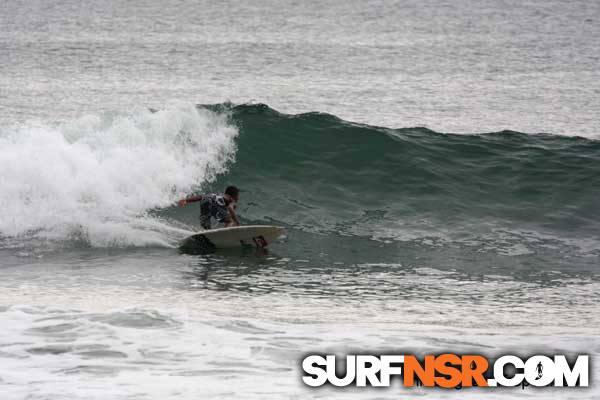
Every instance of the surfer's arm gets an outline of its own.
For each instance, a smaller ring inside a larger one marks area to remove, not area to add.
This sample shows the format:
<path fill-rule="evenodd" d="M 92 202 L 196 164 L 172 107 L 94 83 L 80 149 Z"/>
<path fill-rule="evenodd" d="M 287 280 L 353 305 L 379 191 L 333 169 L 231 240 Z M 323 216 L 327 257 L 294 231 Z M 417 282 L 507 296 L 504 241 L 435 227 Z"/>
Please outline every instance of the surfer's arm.
<path fill-rule="evenodd" d="M 196 196 L 191 196 L 180 200 L 178 201 L 178 205 L 181 207 L 183 207 L 188 203 L 194 202 L 201 201 L 203 197 L 202 195 L 194 195 Z"/>
<path fill-rule="evenodd" d="M 240 223 L 238 219 L 237 215 L 235 211 L 235 204 L 233 203 L 231 203 L 228 207 L 229 214 L 232 220 L 236 226 L 240 226 Z"/>

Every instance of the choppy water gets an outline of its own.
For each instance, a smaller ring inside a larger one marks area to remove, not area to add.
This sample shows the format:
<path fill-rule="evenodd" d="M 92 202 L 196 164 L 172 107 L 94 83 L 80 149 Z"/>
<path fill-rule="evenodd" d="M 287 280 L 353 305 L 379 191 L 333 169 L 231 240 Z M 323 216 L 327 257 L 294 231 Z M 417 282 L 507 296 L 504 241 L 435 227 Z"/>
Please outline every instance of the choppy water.
<path fill-rule="evenodd" d="M 7 2 L 0 14 L 0 224 L 0 393 L 3 398 L 208 398 L 381 397 L 480 398 L 481 392 L 411 390 L 342 391 L 305 389 L 300 382 L 299 359 L 308 352 L 385 351 L 507 353 L 586 353 L 594 359 L 600 351 L 598 276 L 600 253 L 600 145 L 598 141 L 598 5 L 586 2 L 482 2 L 475 5 L 436 2 L 363 4 L 351 2 L 242 5 L 182 2 L 92 3 Z M 243 189 L 239 211 L 244 222 L 285 225 L 288 236 L 261 254 L 239 250 L 199 256 L 179 254 L 177 243 L 198 228 L 197 207 L 176 208 L 173 201 L 192 191 L 217 190 L 232 182 Z M 592 361 L 592 388 L 580 390 L 489 391 L 491 398 L 595 398 L 599 367 Z"/>

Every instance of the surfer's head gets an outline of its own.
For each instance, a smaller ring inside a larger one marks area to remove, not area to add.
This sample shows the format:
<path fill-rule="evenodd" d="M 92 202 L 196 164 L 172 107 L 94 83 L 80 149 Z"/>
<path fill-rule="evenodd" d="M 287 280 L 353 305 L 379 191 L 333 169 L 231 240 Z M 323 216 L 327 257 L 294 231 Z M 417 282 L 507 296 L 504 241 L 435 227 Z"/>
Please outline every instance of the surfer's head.
<path fill-rule="evenodd" d="M 225 190 L 225 194 L 230 196 L 233 200 L 237 202 L 239 199 L 239 189 L 235 186 L 228 186 Z"/>

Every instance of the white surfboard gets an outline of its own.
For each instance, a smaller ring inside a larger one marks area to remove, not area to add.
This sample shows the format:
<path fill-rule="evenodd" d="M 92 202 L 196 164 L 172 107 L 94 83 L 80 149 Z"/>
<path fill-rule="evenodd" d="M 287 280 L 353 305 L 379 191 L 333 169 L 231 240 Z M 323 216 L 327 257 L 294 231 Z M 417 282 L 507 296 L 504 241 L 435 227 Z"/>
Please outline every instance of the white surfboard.
<path fill-rule="evenodd" d="M 284 234 L 283 227 L 263 225 L 249 225 L 243 226 L 221 228 L 201 231 L 185 239 L 180 247 L 184 250 L 189 250 L 208 251 L 218 249 L 249 246 L 260 248 L 265 247 Z"/>

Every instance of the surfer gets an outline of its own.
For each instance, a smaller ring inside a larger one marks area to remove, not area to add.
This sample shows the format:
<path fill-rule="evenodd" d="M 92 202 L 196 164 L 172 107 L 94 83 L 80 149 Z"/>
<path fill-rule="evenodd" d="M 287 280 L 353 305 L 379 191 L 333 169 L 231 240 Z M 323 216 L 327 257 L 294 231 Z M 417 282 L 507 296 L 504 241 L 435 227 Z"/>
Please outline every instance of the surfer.
<path fill-rule="evenodd" d="M 183 207 L 189 203 L 196 202 L 200 202 L 200 218 L 201 226 L 205 229 L 212 229 L 212 219 L 214 218 L 217 222 L 226 224 L 224 227 L 239 226 L 240 224 L 235 211 L 236 205 L 239 200 L 239 189 L 234 186 L 228 186 L 223 194 L 214 194 L 194 195 L 178 201 L 178 206 Z"/>
<path fill-rule="evenodd" d="M 542 377 L 543 373 L 543 366 L 541 362 L 541 360 L 537 365 L 536 369 L 537 373 L 537 378 L 536 376 L 535 380 L 539 380 Z"/>

